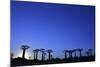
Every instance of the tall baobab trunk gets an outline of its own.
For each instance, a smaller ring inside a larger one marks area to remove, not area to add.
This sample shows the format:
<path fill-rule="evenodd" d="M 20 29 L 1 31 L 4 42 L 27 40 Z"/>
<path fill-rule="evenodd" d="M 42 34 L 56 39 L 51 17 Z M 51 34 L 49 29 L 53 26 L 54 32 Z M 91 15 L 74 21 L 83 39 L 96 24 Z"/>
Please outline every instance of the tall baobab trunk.
<path fill-rule="evenodd" d="M 92 56 L 93 50 L 94 49 L 88 49 L 89 55 Z"/>
<path fill-rule="evenodd" d="M 38 53 L 40 50 L 39 49 L 35 49 L 34 51 L 33 49 L 34 56 L 34 60 L 38 60 L 37 57 L 38 57 Z"/>
<path fill-rule="evenodd" d="M 43 53 L 43 60 L 45 60 L 46 53 Z"/>
<path fill-rule="evenodd" d="M 82 55 L 81 50 L 80 52 L 80 58 Z"/>
<path fill-rule="evenodd" d="M 38 60 L 38 52 L 41 50 L 37 49 L 35 50 L 36 52 L 36 60 Z"/>
<path fill-rule="evenodd" d="M 79 50 L 80 56 L 81 58 L 82 56 L 82 50 L 84 49 L 77 49 L 78 52 Z"/>
<path fill-rule="evenodd" d="M 65 59 L 67 59 L 67 54 L 69 51 L 68 50 L 64 50 Z"/>
<path fill-rule="evenodd" d="M 36 58 L 36 54 L 34 50 L 33 49 L 34 57 L 34 61 Z"/>
<path fill-rule="evenodd" d="M 44 52 L 42 52 L 42 60 L 44 60 Z"/>
<path fill-rule="evenodd" d="M 67 52 L 65 52 L 65 59 L 67 59 Z"/>
<path fill-rule="evenodd" d="M 72 53 L 75 51 L 71 50 L 69 52 L 69 58 L 72 58 Z"/>
<path fill-rule="evenodd" d="M 87 51 L 86 53 L 89 58 L 89 52 Z"/>
<path fill-rule="evenodd" d="M 73 52 L 74 50 L 74 57 L 78 57 L 76 55 L 76 51 L 78 50 L 74 49 Z"/>
<path fill-rule="evenodd" d="M 51 54 L 52 53 L 48 52 L 48 57 L 49 61 L 51 58 Z"/>
<path fill-rule="evenodd" d="M 48 60 L 51 60 L 51 53 L 54 52 L 50 49 L 47 50 L 48 54 Z"/>
<path fill-rule="evenodd" d="M 49 54 L 48 52 L 48 56 L 49 58 L 47 59 L 51 60 L 52 58 L 51 51 Z"/>
<path fill-rule="evenodd" d="M 23 49 L 22 59 L 23 58 L 25 58 L 25 51 L 27 50 Z"/>
<path fill-rule="evenodd" d="M 75 52 L 75 56 L 73 57 L 76 57 L 76 50 Z"/>
<path fill-rule="evenodd" d="M 36 51 L 36 59 L 37 61 L 38 54 Z"/>
<path fill-rule="evenodd" d="M 79 50 L 80 54 L 80 57 L 82 57 L 82 50 Z"/>
<path fill-rule="evenodd" d="M 42 52 L 42 59 L 40 60 L 44 60 L 44 50 L 46 50 L 42 48 L 42 49 L 39 50 Z"/>
<path fill-rule="evenodd" d="M 72 52 L 69 52 L 69 57 L 72 58 Z"/>

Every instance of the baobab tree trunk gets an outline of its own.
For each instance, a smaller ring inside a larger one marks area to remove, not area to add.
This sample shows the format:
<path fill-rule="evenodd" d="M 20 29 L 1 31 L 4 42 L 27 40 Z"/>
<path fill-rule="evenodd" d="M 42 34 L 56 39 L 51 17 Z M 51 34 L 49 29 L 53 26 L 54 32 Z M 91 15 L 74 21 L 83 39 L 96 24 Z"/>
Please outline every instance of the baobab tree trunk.
<path fill-rule="evenodd" d="M 43 57 L 43 60 L 45 60 L 45 54 Z"/>
<path fill-rule="evenodd" d="M 44 54 L 42 52 L 42 60 L 44 60 Z"/>
<path fill-rule="evenodd" d="M 70 57 L 72 58 L 72 53 L 70 53 Z"/>
<path fill-rule="evenodd" d="M 65 51 L 65 59 L 67 59 L 67 53 Z"/>
<path fill-rule="evenodd" d="M 89 52 L 88 51 L 86 52 L 88 57 L 89 57 Z"/>
<path fill-rule="evenodd" d="M 69 52 L 69 58 L 72 58 L 72 52 Z"/>
<path fill-rule="evenodd" d="M 34 52 L 34 61 L 36 58 L 35 56 L 36 56 Z"/>
<path fill-rule="evenodd" d="M 24 60 L 25 56 L 25 50 L 26 52 L 25 48 L 23 51 L 22 57 Z"/>
<path fill-rule="evenodd" d="M 36 55 L 36 59 L 37 61 L 38 54 L 37 52 Z"/>
<path fill-rule="evenodd" d="M 43 60 L 45 60 L 46 53 L 44 53 L 43 56 Z"/>
<path fill-rule="evenodd" d="M 34 60 L 37 60 L 38 54 L 38 52 L 34 51 Z"/>
<path fill-rule="evenodd" d="M 37 52 L 36 54 L 36 61 L 37 59 Z"/>
<path fill-rule="evenodd" d="M 80 50 L 80 52 L 80 58 L 82 55 Z"/>
<path fill-rule="evenodd" d="M 34 60 L 36 60 L 36 53 L 34 51 Z"/>
<path fill-rule="evenodd" d="M 54 56 L 50 55 L 50 60 L 54 58 L 52 57 Z"/>
<path fill-rule="evenodd" d="M 76 57 L 76 53 L 75 51 L 75 56 L 73 57 Z"/>
<path fill-rule="evenodd" d="M 50 55 L 52 54 L 48 53 L 48 57 L 50 61 Z"/>

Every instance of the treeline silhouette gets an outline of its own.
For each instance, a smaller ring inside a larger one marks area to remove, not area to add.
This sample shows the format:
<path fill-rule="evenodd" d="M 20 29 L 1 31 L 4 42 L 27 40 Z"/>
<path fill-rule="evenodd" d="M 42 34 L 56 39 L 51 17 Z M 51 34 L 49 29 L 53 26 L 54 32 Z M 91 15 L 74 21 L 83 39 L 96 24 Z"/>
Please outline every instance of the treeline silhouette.
<path fill-rule="evenodd" d="M 65 50 L 61 51 L 64 53 L 64 58 L 57 58 L 59 57 L 54 58 L 53 55 L 53 50 L 51 49 L 47 49 L 47 50 L 42 48 L 40 49 L 34 49 L 33 51 L 34 57 L 33 55 L 34 59 L 30 59 L 32 58 L 30 56 L 29 59 L 26 59 L 25 56 L 26 50 L 30 48 L 28 45 L 22 45 L 21 48 L 23 50 L 22 55 L 22 57 L 13 58 L 14 56 L 13 52 L 12 54 L 11 52 L 11 66 L 21 66 L 32 65 L 36 65 L 49 64 L 64 63 L 79 62 L 94 61 L 95 61 L 95 53 L 93 53 L 94 50 L 93 49 L 89 49 L 85 52 L 86 54 L 87 55 L 82 55 L 82 53 L 83 49 L 77 49 L 69 50 Z M 38 57 L 40 51 L 42 55 L 41 56 L 41 61 Z M 77 54 L 78 52 L 78 56 Z M 47 56 L 47 60 L 46 58 Z"/>

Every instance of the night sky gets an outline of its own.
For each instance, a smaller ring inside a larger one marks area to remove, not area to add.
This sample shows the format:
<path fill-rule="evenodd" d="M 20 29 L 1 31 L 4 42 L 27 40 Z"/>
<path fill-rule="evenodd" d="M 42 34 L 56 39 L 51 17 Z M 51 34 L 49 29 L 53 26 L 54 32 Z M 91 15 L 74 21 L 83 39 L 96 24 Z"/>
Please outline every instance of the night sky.
<path fill-rule="evenodd" d="M 22 52 L 21 48 L 20 50 L 21 45 L 26 44 L 24 45 L 29 45 L 31 48 L 27 51 L 28 57 L 33 55 L 32 50 L 37 48 L 52 49 L 54 52 L 54 56 L 57 57 L 63 57 L 63 50 L 67 49 L 71 49 L 82 48 L 84 49 L 84 51 L 90 48 L 94 49 L 95 37 L 95 7 L 93 6 L 89 6 L 75 5 L 57 4 L 44 3 L 34 2 L 27 2 L 15 1 L 11 1 L 11 52 L 13 52 L 16 57 L 20 56 Z"/>

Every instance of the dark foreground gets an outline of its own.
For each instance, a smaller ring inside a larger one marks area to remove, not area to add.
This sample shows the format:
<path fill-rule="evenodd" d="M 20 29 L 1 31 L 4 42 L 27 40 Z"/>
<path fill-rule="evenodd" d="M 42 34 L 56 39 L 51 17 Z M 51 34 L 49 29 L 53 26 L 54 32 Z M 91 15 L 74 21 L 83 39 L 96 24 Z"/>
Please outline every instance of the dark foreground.
<path fill-rule="evenodd" d="M 19 66 L 23 66 L 34 65 L 40 65 L 49 64 L 53 64 L 66 63 L 79 62 L 84 62 L 95 61 L 95 56 L 90 56 L 86 57 L 88 56 L 83 56 L 83 57 L 69 58 L 65 59 L 61 59 L 57 58 L 49 60 L 30 60 L 19 58 L 15 58 L 11 60 L 11 67 Z"/>

